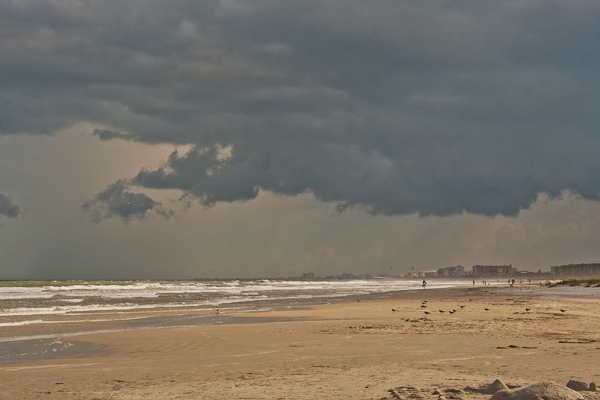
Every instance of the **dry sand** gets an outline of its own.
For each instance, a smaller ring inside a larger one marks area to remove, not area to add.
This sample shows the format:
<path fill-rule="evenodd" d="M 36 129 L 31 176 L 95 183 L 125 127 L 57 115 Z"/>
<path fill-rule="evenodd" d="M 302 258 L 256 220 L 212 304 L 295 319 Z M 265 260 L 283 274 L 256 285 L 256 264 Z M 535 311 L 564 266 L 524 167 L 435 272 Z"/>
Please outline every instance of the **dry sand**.
<path fill-rule="evenodd" d="M 570 379 L 600 383 L 600 288 L 480 287 L 464 289 L 423 290 L 396 294 L 380 299 L 346 302 L 295 310 L 261 313 L 261 317 L 273 317 L 273 322 L 236 325 L 147 330 L 98 334 L 61 339 L 91 343 L 102 350 L 83 358 L 45 360 L 0 366 L 0 399 L 353 399 L 438 398 L 433 390 L 462 389 L 469 385 L 490 384 L 496 377 L 510 385 L 523 385 L 549 379 L 564 384 Z M 489 399 L 491 395 L 447 392 L 446 398 Z M 600 399 L 600 392 L 585 392 L 586 399 Z"/>

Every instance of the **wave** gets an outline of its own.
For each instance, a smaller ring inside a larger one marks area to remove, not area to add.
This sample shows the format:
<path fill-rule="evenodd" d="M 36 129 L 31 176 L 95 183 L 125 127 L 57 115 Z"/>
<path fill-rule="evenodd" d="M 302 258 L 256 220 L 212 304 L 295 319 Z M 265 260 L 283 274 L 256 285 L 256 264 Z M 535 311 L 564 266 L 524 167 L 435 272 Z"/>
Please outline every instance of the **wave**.
<path fill-rule="evenodd" d="M 272 280 L 206 282 L 185 281 L 179 282 L 132 282 L 107 283 L 103 281 L 79 282 L 67 285 L 59 283 L 54 285 L 47 282 L 38 286 L 0 286 L 0 316 L 37 316 L 55 314 L 67 314 L 97 312 L 121 312 L 135 310 L 193 307 L 209 307 L 242 302 L 277 301 L 285 302 L 296 299 L 329 298 L 374 294 L 404 290 L 421 289 L 421 281 L 394 279 L 357 279 L 353 280 L 318 280 L 312 281 Z M 436 281 L 427 286 L 432 288 L 469 285 L 468 281 Z"/>

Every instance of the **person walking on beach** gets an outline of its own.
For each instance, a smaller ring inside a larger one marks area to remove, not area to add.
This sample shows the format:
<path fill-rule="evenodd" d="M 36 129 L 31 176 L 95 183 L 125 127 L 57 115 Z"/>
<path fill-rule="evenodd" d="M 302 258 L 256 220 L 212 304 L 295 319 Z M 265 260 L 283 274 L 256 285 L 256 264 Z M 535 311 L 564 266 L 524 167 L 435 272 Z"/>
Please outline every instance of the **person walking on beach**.
<path fill-rule="evenodd" d="M 422 285 L 423 289 L 427 288 L 426 287 L 427 283 L 424 279 Z"/>

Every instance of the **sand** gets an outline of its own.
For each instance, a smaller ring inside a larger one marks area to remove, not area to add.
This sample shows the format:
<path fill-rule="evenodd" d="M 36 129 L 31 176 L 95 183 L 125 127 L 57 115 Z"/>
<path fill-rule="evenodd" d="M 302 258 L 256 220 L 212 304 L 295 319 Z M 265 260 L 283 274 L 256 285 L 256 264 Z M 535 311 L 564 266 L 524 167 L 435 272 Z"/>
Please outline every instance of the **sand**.
<path fill-rule="evenodd" d="M 389 399 L 406 398 L 439 399 L 436 389 L 447 398 L 488 399 L 492 396 L 471 392 L 443 392 L 462 389 L 469 385 L 487 385 L 497 378 L 510 385 L 525 385 L 547 379 L 566 384 L 569 379 L 600 383 L 600 288 L 544 288 L 518 285 L 514 287 L 478 287 L 405 292 L 377 299 L 346 302 L 259 314 L 273 322 L 105 333 L 60 339 L 66 342 L 84 342 L 98 350 L 83 357 L 32 361 L 0 366 L 0 399 Z M 600 399 L 600 392 L 583 392 L 586 399 Z"/>

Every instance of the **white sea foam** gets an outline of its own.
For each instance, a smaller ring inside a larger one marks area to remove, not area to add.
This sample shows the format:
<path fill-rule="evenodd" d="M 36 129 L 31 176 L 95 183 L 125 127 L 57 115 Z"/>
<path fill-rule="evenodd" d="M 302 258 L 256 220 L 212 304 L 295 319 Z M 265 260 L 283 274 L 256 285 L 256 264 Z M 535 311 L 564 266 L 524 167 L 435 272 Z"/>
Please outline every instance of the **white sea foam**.
<path fill-rule="evenodd" d="M 45 292 L 44 288 L 40 287 L 0 287 L 0 300 L 9 299 L 26 299 L 45 298 L 49 298 L 53 297 L 53 294 Z"/>
<path fill-rule="evenodd" d="M 13 322 L 5 323 L 0 323 L 0 327 L 19 326 L 34 324 L 45 323 L 47 323 L 47 321 L 39 320 L 28 320 L 26 321 Z"/>

